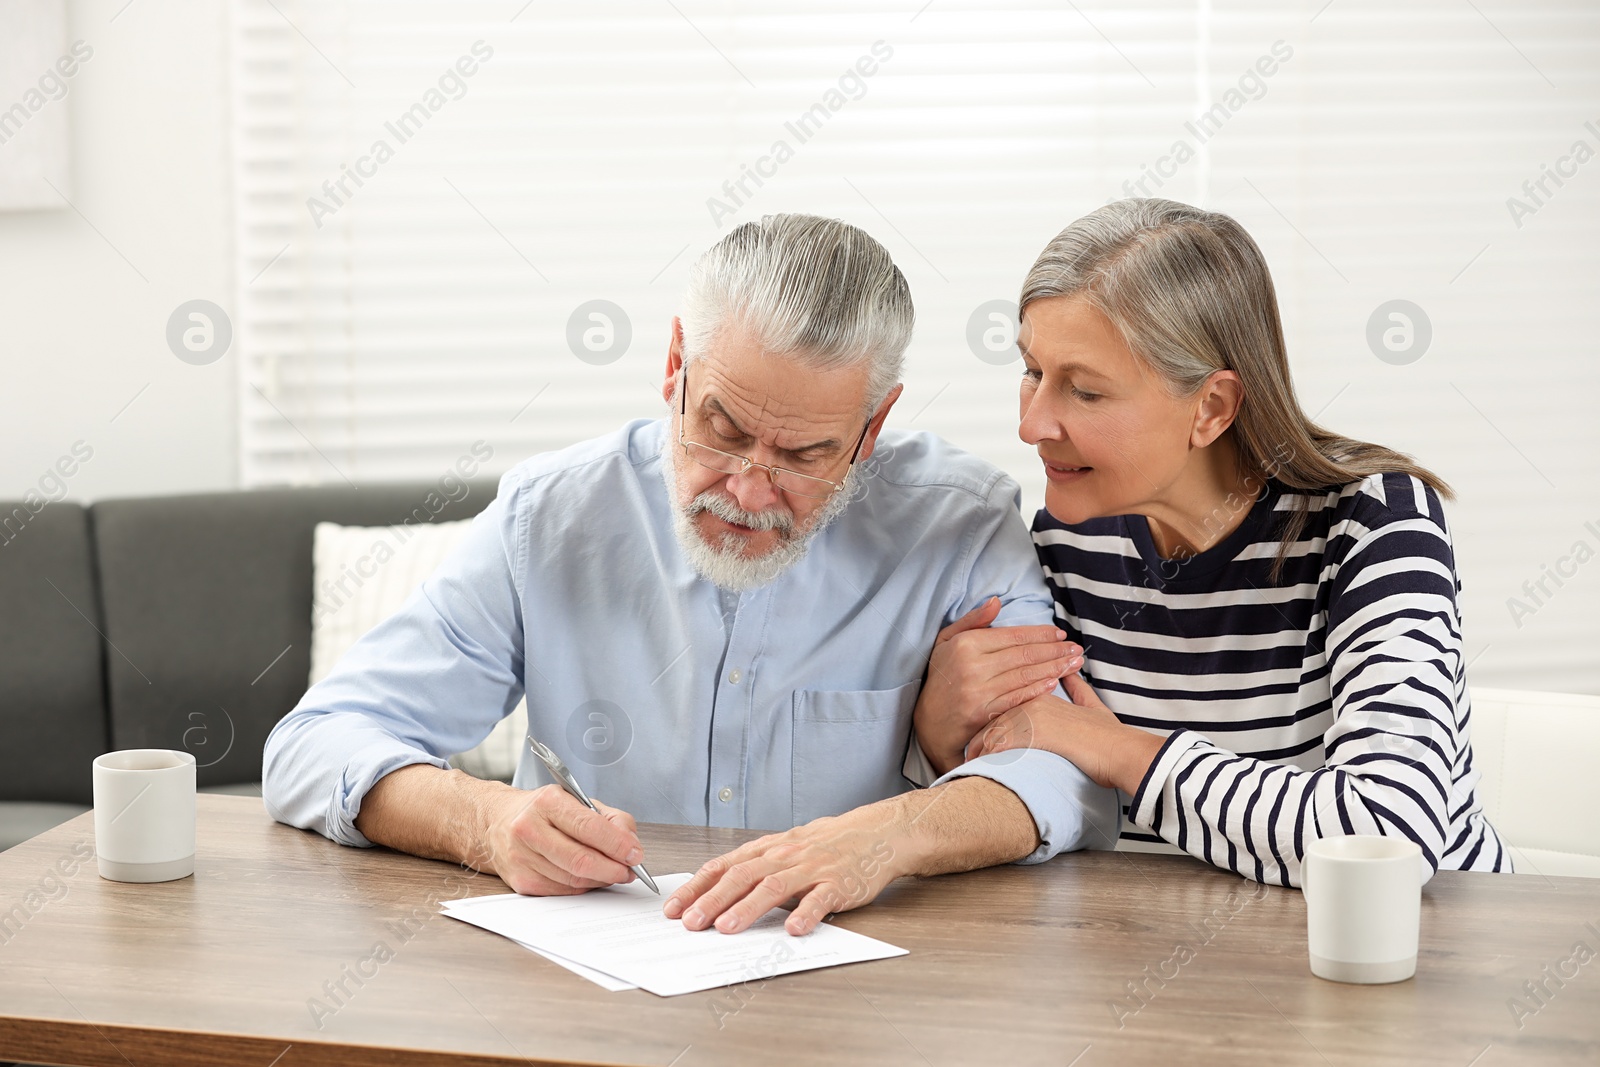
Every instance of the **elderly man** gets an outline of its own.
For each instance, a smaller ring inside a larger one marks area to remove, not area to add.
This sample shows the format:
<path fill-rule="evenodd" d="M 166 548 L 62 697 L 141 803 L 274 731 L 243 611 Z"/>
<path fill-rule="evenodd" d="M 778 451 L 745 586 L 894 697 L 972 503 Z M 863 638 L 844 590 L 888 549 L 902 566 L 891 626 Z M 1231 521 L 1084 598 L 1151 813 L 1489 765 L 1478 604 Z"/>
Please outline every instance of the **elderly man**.
<path fill-rule="evenodd" d="M 522 894 L 566 894 L 626 881 L 644 857 L 633 819 L 781 830 L 709 863 L 664 903 L 665 914 L 695 929 L 741 930 L 774 906 L 798 899 L 786 928 L 804 934 L 830 913 L 869 902 L 895 876 L 973 869 L 1116 839 L 1115 797 L 1052 752 L 1013 751 L 959 765 L 929 786 L 930 768 L 959 762 L 962 738 L 911 736 L 913 719 L 956 723 L 985 703 L 1000 711 L 1047 690 L 1081 663 L 1080 650 L 1061 641 L 1010 478 L 929 434 L 885 432 L 914 318 L 907 284 L 885 249 L 859 229 L 824 218 L 782 214 L 736 228 L 698 261 L 669 346 L 663 388 L 671 415 L 523 462 L 508 473 L 462 545 L 394 616 L 374 629 L 279 723 L 266 744 L 264 794 L 273 817 L 350 845 L 380 844 L 493 872 Z M 526 695 L 531 733 L 561 754 L 587 792 L 610 803 L 599 816 L 568 795 L 526 751 L 511 787 L 450 770 L 446 755 L 473 747 Z M 993 622 L 1009 628 L 961 645 L 969 660 L 922 681 L 935 640 Z"/>

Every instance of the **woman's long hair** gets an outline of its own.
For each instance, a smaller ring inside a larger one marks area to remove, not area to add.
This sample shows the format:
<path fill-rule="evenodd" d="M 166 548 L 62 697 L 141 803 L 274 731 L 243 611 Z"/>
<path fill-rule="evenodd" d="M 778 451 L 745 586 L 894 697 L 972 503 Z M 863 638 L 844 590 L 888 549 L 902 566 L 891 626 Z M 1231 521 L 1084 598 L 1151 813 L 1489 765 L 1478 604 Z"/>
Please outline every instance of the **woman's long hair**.
<path fill-rule="evenodd" d="M 1078 219 L 1049 242 L 1024 280 L 1019 308 L 1049 297 L 1083 295 L 1115 325 L 1134 354 L 1159 374 L 1176 397 L 1194 396 L 1213 372 L 1229 368 L 1239 376 L 1244 397 L 1233 427 L 1243 475 L 1260 472 L 1293 489 L 1322 490 L 1386 472 L 1413 475 L 1447 499 L 1454 496 L 1446 482 L 1408 456 L 1383 446 L 1338 435 L 1313 423 L 1304 413 L 1294 392 L 1273 282 L 1259 247 L 1231 216 L 1164 199 L 1138 198 L 1112 202 Z M 1287 514 L 1272 578 L 1277 581 L 1289 551 L 1305 527 L 1304 507 Z"/>

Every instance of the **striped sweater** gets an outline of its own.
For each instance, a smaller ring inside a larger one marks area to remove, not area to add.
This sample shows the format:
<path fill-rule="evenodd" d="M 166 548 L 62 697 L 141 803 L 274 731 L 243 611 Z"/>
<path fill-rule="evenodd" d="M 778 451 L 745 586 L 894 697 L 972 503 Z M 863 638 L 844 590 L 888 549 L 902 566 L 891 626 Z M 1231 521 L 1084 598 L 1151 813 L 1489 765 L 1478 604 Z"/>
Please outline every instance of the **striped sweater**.
<path fill-rule="evenodd" d="M 1032 529 L 1036 547 L 1055 596 L 1058 625 L 1086 649 L 1086 677 L 1122 721 L 1168 736 L 1137 792 L 1124 801 L 1123 847 L 1173 847 L 1261 882 L 1297 886 L 1305 843 L 1343 833 L 1403 836 L 1417 842 L 1430 869 L 1510 871 L 1511 861 L 1476 799 L 1455 565 L 1448 528 L 1436 493 L 1411 476 L 1390 473 L 1324 491 L 1296 491 L 1269 480 L 1239 527 L 1212 548 L 1183 560 L 1162 560 L 1142 515 L 1102 518 L 1067 527 L 1041 510 Z M 1276 582 L 1270 576 L 1286 511 L 1304 501 L 1309 516 Z"/>

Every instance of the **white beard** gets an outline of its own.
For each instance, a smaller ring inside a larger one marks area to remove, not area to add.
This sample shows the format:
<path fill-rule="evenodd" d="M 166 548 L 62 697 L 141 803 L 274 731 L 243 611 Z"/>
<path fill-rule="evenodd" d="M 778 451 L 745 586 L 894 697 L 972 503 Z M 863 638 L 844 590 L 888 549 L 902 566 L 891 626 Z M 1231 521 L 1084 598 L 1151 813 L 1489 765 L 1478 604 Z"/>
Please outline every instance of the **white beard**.
<path fill-rule="evenodd" d="M 806 555 L 813 538 L 840 515 L 857 493 L 858 469 L 852 464 L 839 491 L 835 492 L 802 530 L 796 530 L 791 512 L 782 508 L 759 512 L 746 512 L 724 493 L 708 490 L 686 505 L 681 503 L 678 482 L 679 449 L 669 440 L 663 447 L 661 467 L 672 513 L 674 533 L 691 567 L 697 574 L 720 588 L 739 593 L 769 584 Z M 708 512 L 724 520 L 760 530 L 777 530 L 780 536 L 775 546 L 759 557 L 747 558 L 742 555 L 742 541 L 734 534 L 725 534 L 715 546 L 702 537 L 693 520 L 700 512 Z"/>

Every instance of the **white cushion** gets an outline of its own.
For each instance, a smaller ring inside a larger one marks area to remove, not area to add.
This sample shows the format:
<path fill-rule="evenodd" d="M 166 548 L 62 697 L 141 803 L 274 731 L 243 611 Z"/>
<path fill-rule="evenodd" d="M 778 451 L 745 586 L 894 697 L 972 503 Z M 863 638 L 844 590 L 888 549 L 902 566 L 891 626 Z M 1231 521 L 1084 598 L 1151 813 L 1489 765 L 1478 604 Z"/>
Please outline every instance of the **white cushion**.
<path fill-rule="evenodd" d="M 1471 733 L 1475 764 L 1483 774 L 1478 790 L 1488 818 L 1511 851 L 1519 873 L 1600 877 L 1600 778 L 1593 769 L 1600 758 L 1600 697 L 1473 687 Z"/>
<path fill-rule="evenodd" d="M 326 676 L 340 657 L 375 625 L 393 614 L 462 539 L 471 520 L 404 526 L 404 540 L 397 528 L 342 526 L 326 522 L 315 525 L 313 553 L 314 602 L 310 678 L 312 685 Z M 509 781 L 516 769 L 527 730 L 525 700 L 473 750 L 450 757 L 453 765 L 477 777 Z"/>

